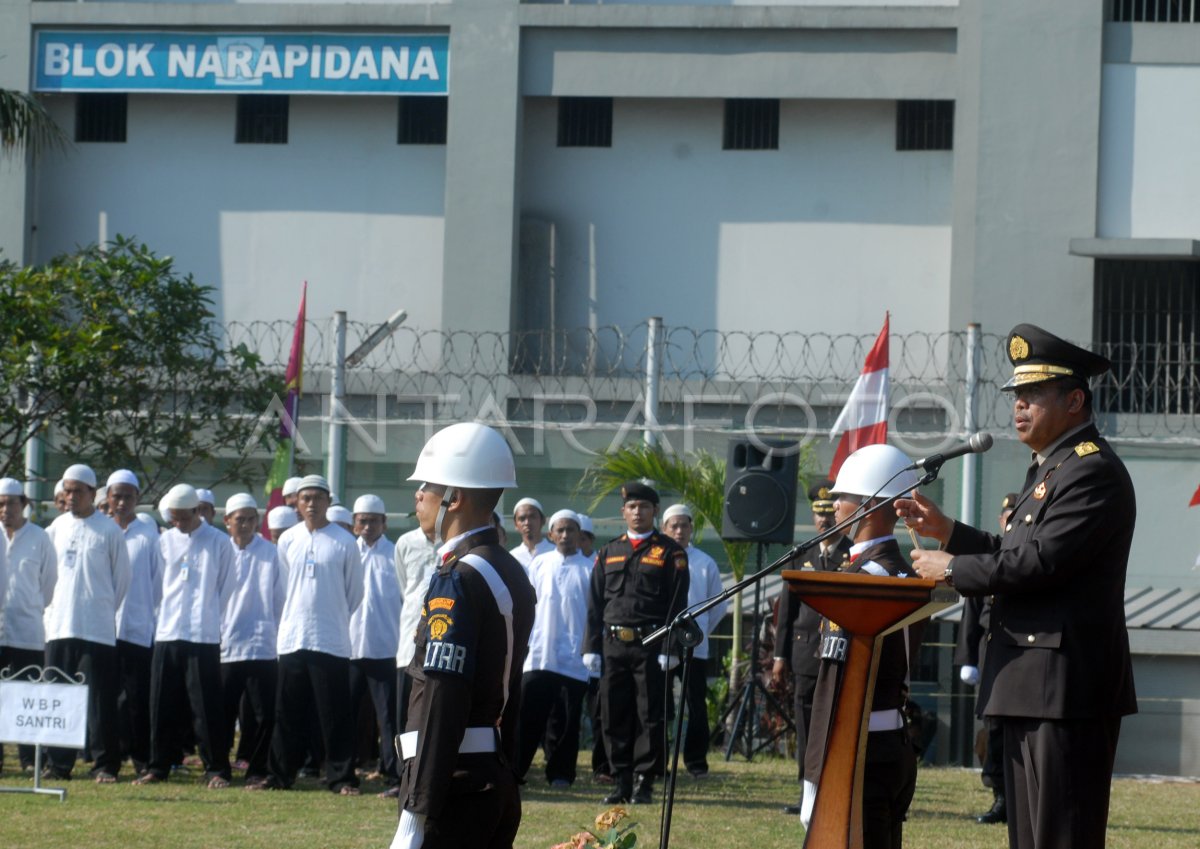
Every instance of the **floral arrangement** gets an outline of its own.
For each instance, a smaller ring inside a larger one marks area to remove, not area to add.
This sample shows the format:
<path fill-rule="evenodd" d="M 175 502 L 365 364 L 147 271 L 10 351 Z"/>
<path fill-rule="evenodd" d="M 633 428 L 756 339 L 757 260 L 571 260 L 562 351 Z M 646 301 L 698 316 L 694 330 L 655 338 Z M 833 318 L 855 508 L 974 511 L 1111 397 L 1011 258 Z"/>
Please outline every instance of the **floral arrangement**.
<path fill-rule="evenodd" d="M 592 830 L 583 830 L 572 836 L 568 841 L 554 845 L 551 849 L 635 849 L 637 842 L 636 823 L 621 824 L 629 815 L 623 807 L 614 807 L 602 813 L 596 817 Z"/>

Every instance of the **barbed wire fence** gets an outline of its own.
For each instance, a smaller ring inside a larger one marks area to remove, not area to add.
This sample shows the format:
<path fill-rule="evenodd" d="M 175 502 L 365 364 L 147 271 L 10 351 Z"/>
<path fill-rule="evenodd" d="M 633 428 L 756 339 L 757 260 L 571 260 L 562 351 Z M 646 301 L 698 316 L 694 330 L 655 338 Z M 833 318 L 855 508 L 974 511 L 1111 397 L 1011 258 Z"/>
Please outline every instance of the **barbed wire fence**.
<path fill-rule="evenodd" d="M 512 332 L 429 330 L 402 326 L 346 375 L 348 396 L 361 399 L 388 398 L 386 406 L 360 405 L 363 409 L 386 409 L 388 423 L 439 425 L 465 418 L 500 418 L 511 427 L 611 430 L 629 426 L 631 405 L 644 401 L 651 341 L 649 320 L 631 326 Z M 802 439 L 826 438 L 860 371 L 875 335 L 717 330 L 667 326 L 660 333 L 656 420 L 661 429 L 694 427 L 732 434 L 761 429 Z M 1195 347 L 1121 344 L 1100 351 L 1115 362 L 1115 369 L 1095 384 L 1097 418 L 1102 432 L 1116 442 L 1200 446 L 1200 374 Z M 971 336 L 965 331 L 892 333 L 890 345 L 891 433 L 913 441 L 955 438 L 963 433 Z M 1011 372 L 1002 335 L 977 333 L 975 427 L 1011 440 L 1011 398 L 999 391 Z M 255 350 L 268 367 L 283 371 L 291 345 L 292 321 L 227 323 L 228 342 Z M 309 321 L 305 333 L 305 392 L 327 394 L 334 365 L 331 324 Z M 346 347 L 353 349 L 376 328 L 372 324 L 349 322 Z"/>

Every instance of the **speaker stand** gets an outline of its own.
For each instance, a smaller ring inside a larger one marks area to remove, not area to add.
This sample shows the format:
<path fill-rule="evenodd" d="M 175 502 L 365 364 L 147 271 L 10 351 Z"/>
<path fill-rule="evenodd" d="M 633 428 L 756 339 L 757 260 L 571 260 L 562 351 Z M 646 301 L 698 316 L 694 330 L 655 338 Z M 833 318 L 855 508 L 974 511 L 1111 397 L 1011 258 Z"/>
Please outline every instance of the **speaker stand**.
<path fill-rule="evenodd" d="M 757 622 L 761 607 L 762 583 L 758 581 L 754 582 L 753 629 L 749 673 L 741 688 L 730 700 L 718 721 L 718 731 L 735 707 L 737 711 L 725 753 L 725 760 L 729 761 L 742 736 L 744 735 L 744 753 L 748 761 L 752 761 L 755 754 L 773 744 L 782 736 L 795 730 L 794 722 L 786 710 L 761 681 L 758 667 L 760 643 L 759 636 L 761 625 Z M 755 698 L 761 694 L 764 708 L 775 713 L 785 721 L 783 727 L 773 735 L 755 744 L 759 723 L 759 711 Z M 762 571 L 764 543 L 758 542 L 757 547 L 757 571 Z"/>

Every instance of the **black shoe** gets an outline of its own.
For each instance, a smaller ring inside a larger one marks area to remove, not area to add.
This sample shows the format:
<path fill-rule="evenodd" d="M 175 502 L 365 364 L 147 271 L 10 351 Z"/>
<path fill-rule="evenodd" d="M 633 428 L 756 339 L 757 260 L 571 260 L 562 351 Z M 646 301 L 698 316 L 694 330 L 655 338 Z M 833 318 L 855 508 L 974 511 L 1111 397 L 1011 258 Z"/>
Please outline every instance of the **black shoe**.
<path fill-rule="evenodd" d="M 612 792 L 603 799 L 602 804 L 611 805 L 627 804 L 631 802 L 633 795 L 633 777 L 627 774 L 618 776 L 616 780 L 616 785 Z"/>
<path fill-rule="evenodd" d="M 786 815 L 798 816 L 801 812 L 801 804 L 789 804 L 782 807 L 782 812 Z"/>
<path fill-rule="evenodd" d="M 643 775 L 637 775 L 635 782 L 632 797 L 632 804 L 650 804 L 654 802 L 653 782 L 653 778 Z"/>
<path fill-rule="evenodd" d="M 986 812 L 980 815 L 976 818 L 976 822 L 980 824 L 1002 824 L 1007 822 L 1006 807 L 1005 797 L 1001 794 L 996 794 L 993 806 Z"/>

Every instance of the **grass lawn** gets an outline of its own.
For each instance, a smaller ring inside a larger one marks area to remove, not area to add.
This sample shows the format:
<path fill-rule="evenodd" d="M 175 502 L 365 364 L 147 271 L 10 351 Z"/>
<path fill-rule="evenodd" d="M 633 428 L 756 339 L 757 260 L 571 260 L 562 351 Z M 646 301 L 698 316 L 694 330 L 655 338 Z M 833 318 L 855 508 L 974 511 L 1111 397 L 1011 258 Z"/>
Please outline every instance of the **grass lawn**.
<path fill-rule="evenodd" d="M 316 782 L 300 780 L 296 791 L 261 793 L 204 790 L 195 774 L 174 777 L 166 786 L 133 787 L 124 773 L 118 785 L 101 787 L 80 779 L 68 783 L 68 802 L 22 794 L 0 794 L 0 845 L 25 849 L 79 847 L 90 849 L 131 849 L 135 847 L 170 847 L 174 849 L 294 849 L 387 848 L 394 830 L 396 804 L 373 797 L 379 787 L 365 786 L 361 798 L 339 798 L 319 788 Z M 715 754 L 709 779 L 681 778 L 673 820 L 671 846 L 746 847 L 800 846 L 802 833 L 796 818 L 780 814 L 780 807 L 796 797 L 795 768 L 792 762 L 761 756 L 751 765 L 737 758 L 728 764 Z M 1157 782 L 1119 778 L 1114 784 L 1108 844 L 1111 849 L 1195 849 L 1200 846 L 1200 782 Z M 979 783 L 978 772 L 957 769 L 923 768 L 906 832 L 905 845 L 919 849 L 982 849 L 1007 846 L 1004 827 L 976 825 L 970 816 L 987 808 L 992 796 Z M 552 790 L 535 780 L 525 789 L 523 822 L 516 844 L 521 849 L 546 849 L 587 825 L 605 808 L 598 802 L 607 791 L 585 778 L 568 790 Z M 639 845 L 645 849 L 658 845 L 659 806 L 630 809 L 639 825 Z M 1 787 L 31 786 L 31 781 L 16 773 L 16 752 L 7 747 Z M 541 775 L 536 761 L 530 778 Z"/>

